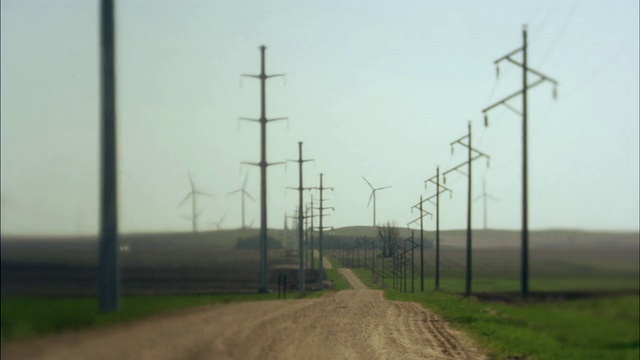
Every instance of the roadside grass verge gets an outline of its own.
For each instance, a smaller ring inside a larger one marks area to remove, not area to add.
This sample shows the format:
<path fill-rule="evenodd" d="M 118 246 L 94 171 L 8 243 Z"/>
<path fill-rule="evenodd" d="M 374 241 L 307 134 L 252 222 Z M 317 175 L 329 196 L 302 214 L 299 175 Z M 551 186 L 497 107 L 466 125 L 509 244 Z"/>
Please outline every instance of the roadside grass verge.
<path fill-rule="evenodd" d="M 105 314 L 99 312 L 97 299 L 84 297 L 73 298 L 57 297 L 1 297 L 1 338 L 2 342 L 35 337 L 47 334 L 130 321 L 154 315 L 181 309 L 215 304 L 237 302 L 271 300 L 277 299 L 277 292 L 267 294 L 235 294 L 213 295 L 179 296 L 127 296 L 122 298 L 121 309 L 117 313 Z"/>
<path fill-rule="evenodd" d="M 432 291 L 432 287 L 425 287 L 426 292 L 406 293 L 398 292 L 385 287 L 385 295 L 388 300 L 417 302 L 434 311 L 453 326 L 464 331 L 477 341 L 479 345 L 487 350 L 490 357 L 500 359 L 526 358 L 531 359 L 640 359 L 640 302 L 638 295 L 608 297 L 549 302 L 528 302 L 517 304 L 478 301 L 475 297 L 466 298 L 456 294 Z M 358 268 L 356 272 L 370 288 L 379 288 L 372 280 L 370 271 Z"/>
<path fill-rule="evenodd" d="M 342 263 L 336 258 L 325 255 L 326 258 L 328 259 L 332 266 L 332 269 L 325 269 L 328 278 L 333 281 L 334 289 L 338 291 L 351 289 L 351 287 L 346 281 L 343 277 L 338 271 L 338 269 L 343 267 Z"/>

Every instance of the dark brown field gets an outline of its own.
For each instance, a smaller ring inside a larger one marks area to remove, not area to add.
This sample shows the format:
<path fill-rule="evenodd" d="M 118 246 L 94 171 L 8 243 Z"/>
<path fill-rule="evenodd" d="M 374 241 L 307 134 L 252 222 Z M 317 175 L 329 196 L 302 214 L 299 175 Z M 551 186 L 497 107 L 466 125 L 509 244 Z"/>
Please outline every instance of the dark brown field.
<path fill-rule="evenodd" d="M 120 238 L 123 294 L 176 294 L 245 293 L 255 292 L 258 288 L 259 260 L 257 249 L 235 249 L 237 238 L 257 235 L 257 230 L 228 230 L 193 234 L 147 234 L 125 235 Z M 608 291 L 638 289 L 638 233 L 605 233 L 570 231 L 536 231 L 531 233 L 531 249 L 530 254 L 532 290 Z M 2 238 L 2 295 L 53 295 L 84 296 L 97 294 L 98 250 L 96 238 Z M 519 231 L 475 230 L 473 248 L 474 291 L 495 292 L 518 291 L 520 264 Z M 465 266 L 465 231 L 444 231 L 441 236 L 441 266 L 442 288 L 452 291 L 460 291 L 463 287 Z M 297 290 L 297 252 L 290 249 L 269 250 L 270 287 L 276 289 L 278 274 L 287 274 L 289 290 Z M 359 234 L 373 236 L 374 229 L 367 227 L 337 228 L 338 246 L 349 247 L 355 244 L 354 240 Z M 425 273 L 427 288 L 431 288 L 434 274 L 435 252 L 431 246 L 425 249 Z M 286 243 L 282 231 L 270 230 L 269 235 Z M 308 271 L 308 284 L 314 284 L 318 273 Z M 435 236 L 432 232 L 425 232 L 426 243 L 432 243 Z M 328 251 L 334 244 L 327 239 L 325 246 Z M 404 229 L 401 236 L 410 236 L 410 231 Z M 357 267 L 355 263 L 346 262 L 346 266 Z M 414 254 L 418 265 L 419 252 Z"/>

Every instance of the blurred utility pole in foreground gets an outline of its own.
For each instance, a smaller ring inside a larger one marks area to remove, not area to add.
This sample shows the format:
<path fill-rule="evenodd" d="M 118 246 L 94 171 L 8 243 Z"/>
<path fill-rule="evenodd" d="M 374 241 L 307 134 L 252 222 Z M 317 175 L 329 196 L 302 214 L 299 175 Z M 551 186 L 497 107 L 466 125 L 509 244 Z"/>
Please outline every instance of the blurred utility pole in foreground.
<path fill-rule="evenodd" d="M 102 0 L 100 12 L 101 20 L 100 26 L 101 76 L 101 181 L 99 262 L 99 308 L 101 312 L 116 312 L 119 308 L 119 280 L 118 253 L 117 198 L 117 170 L 116 113 L 115 50 L 115 21 L 113 0 Z"/>

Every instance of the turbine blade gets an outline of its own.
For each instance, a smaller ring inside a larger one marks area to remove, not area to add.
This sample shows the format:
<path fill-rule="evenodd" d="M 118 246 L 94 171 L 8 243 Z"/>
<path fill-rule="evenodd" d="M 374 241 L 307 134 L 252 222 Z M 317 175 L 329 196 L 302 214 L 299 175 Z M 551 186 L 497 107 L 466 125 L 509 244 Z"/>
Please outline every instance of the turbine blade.
<path fill-rule="evenodd" d="M 365 181 L 371 188 L 372 190 L 374 189 L 370 182 L 363 176 L 362 177 Z"/>
<path fill-rule="evenodd" d="M 256 199 L 249 194 L 248 192 L 244 191 L 244 194 L 250 199 L 255 202 L 256 202 Z"/>
<path fill-rule="evenodd" d="M 212 197 L 214 196 L 208 193 L 199 191 L 195 191 L 195 192 L 197 195 L 201 195 L 211 197 Z"/>
<path fill-rule="evenodd" d="M 239 190 L 232 191 L 226 194 L 226 196 L 228 196 L 236 193 L 241 192 L 244 190 L 242 189 L 237 189 Z"/>
<path fill-rule="evenodd" d="M 367 207 L 370 207 L 371 201 L 375 195 L 375 190 L 371 192 L 371 193 Z"/>
<path fill-rule="evenodd" d="M 190 173 L 188 173 L 188 175 L 190 183 L 192 190 L 193 191 L 195 191 L 195 188 L 194 183 L 192 179 L 192 177 Z"/>
<path fill-rule="evenodd" d="M 188 193 L 185 197 L 178 205 L 179 206 L 180 206 L 184 203 L 190 198 L 188 197 L 191 197 L 193 193 L 192 192 Z"/>
<path fill-rule="evenodd" d="M 385 186 L 387 187 L 383 187 L 375 189 L 376 191 L 381 190 L 388 189 L 386 188 L 390 188 L 393 186 Z"/>
<path fill-rule="evenodd" d="M 248 178 L 248 174 L 246 174 L 243 182 L 242 189 L 244 190 L 246 186 Z"/>

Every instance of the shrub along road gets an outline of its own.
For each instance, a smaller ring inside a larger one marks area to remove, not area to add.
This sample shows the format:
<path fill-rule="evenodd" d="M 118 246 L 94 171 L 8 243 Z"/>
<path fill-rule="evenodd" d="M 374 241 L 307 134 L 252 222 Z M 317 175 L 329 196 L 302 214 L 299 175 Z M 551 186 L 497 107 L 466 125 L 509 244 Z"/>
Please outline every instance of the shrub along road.
<path fill-rule="evenodd" d="M 368 289 L 350 269 L 341 269 L 341 273 L 354 289 L 332 293 L 317 299 L 255 302 L 208 306 L 154 317 L 130 323 L 48 336 L 43 338 L 2 344 L 2 359 L 211 359 L 419 359 L 480 359 L 484 358 L 467 337 L 451 329 L 434 314 L 415 303 L 384 300 L 382 291 Z"/>

